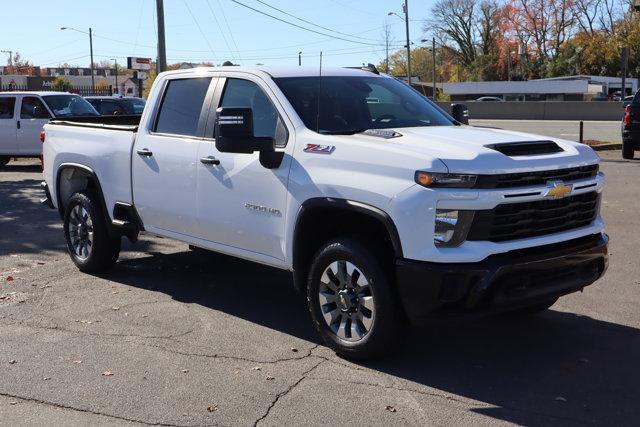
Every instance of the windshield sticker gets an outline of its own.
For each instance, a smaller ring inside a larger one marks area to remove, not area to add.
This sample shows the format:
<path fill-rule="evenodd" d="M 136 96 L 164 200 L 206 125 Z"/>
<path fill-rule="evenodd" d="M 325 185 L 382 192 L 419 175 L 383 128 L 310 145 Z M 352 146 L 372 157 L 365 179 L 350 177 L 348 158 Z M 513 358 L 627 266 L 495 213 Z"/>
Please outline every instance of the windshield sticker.
<path fill-rule="evenodd" d="M 370 136 L 381 137 L 379 138 L 389 139 L 399 137 L 403 135 L 393 130 L 377 129 L 369 129 L 363 132 L 363 133 Z"/>
<path fill-rule="evenodd" d="M 335 146 L 327 145 L 311 144 L 307 144 L 306 148 L 303 149 L 304 152 L 313 153 L 326 154 L 330 154 L 335 150 Z"/>

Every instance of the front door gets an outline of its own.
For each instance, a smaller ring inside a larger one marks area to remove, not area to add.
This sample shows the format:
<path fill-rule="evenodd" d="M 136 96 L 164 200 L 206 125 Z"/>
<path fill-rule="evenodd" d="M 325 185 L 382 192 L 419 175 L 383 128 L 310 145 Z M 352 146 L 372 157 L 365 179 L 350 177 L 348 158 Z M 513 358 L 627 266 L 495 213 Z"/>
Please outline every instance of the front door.
<path fill-rule="evenodd" d="M 197 179 L 198 183 L 197 208 L 199 223 L 198 231 L 204 239 L 222 246 L 217 248 L 236 254 L 240 253 L 251 258 L 251 253 L 265 255 L 280 260 L 284 259 L 285 210 L 287 199 L 287 179 L 292 156 L 285 154 L 281 165 L 275 169 L 267 169 L 259 162 L 259 153 L 247 154 L 221 153 L 216 150 L 214 138 L 209 137 L 200 142 L 199 158 Z M 287 147 L 289 135 L 283 116 L 267 94 L 272 92 L 259 78 L 229 77 L 218 82 L 219 107 L 252 107 L 255 136 L 275 137 L 277 148 L 289 153 L 292 147 Z M 214 164 L 206 162 L 213 158 L 220 163 Z M 215 104 L 211 114 L 215 112 Z"/>
<path fill-rule="evenodd" d="M 12 96 L 0 96 L 0 155 L 14 155 L 18 154 L 16 143 L 17 128 L 17 124 L 15 111 L 16 103 L 16 97 Z"/>
<path fill-rule="evenodd" d="M 203 136 L 210 88 L 214 86 L 211 77 L 181 78 L 177 77 L 166 80 L 160 105 L 152 124 L 145 129 L 140 129 L 132 155 L 133 192 L 134 202 L 146 229 L 151 232 L 177 238 L 194 235 L 196 227 L 196 166 L 199 143 Z"/>
<path fill-rule="evenodd" d="M 38 97 L 29 96 L 25 96 L 21 98 L 19 122 L 17 129 L 17 146 L 19 154 L 28 155 L 40 155 L 42 152 L 42 144 L 39 137 L 44 125 L 52 118 L 44 104 Z"/>

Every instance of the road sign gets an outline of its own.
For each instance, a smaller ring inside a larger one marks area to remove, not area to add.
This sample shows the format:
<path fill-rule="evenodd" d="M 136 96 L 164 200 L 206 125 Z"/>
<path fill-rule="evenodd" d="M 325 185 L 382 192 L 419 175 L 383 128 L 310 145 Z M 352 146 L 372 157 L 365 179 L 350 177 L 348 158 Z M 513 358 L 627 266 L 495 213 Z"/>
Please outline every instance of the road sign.
<path fill-rule="evenodd" d="M 150 58 L 131 57 L 127 57 L 127 68 L 134 70 L 141 70 L 146 71 L 151 70 L 152 63 L 152 59 Z"/>

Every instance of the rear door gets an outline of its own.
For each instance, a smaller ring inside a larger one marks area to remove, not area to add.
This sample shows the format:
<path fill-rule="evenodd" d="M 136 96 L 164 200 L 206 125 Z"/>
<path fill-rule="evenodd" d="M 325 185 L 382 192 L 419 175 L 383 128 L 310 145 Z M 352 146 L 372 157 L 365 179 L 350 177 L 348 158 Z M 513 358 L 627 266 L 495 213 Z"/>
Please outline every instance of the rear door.
<path fill-rule="evenodd" d="M 20 100 L 20 106 L 19 108 L 20 114 L 17 125 L 17 146 L 19 154 L 28 155 L 40 155 L 42 152 L 42 144 L 39 138 L 40 133 L 44 125 L 52 118 L 47 108 L 39 97 L 33 96 L 23 96 Z"/>
<path fill-rule="evenodd" d="M 9 155 L 13 155 L 18 154 L 16 140 L 17 131 L 16 108 L 16 96 L 0 96 L 0 154 Z"/>
<path fill-rule="evenodd" d="M 165 80 L 159 104 L 148 127 L 139 131 L 132 156 L 133 190 L 134 201 L 146 229 L 157 234 L 166 235 L 180 239 L 180 236 L 193 236 L 196 228 L 196 166 L 199 143 L 203 137 L 209 98 L 215 85 L 215 79 L 209 76 L 182 78 L 177 74 L 176 77 Z"/>

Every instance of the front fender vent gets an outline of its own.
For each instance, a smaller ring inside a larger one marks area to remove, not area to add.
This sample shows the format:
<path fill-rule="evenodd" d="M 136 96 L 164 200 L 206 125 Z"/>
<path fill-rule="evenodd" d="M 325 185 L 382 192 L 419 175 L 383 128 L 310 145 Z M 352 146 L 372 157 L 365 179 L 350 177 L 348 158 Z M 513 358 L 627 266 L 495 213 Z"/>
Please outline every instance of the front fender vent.
<path fill-rule="evenodd" d="M 485 147 L 497 151 L 510 157 L 523 156 L 531 156 L 551 154 L 565 151 L 556 143 L 552 141 L 526 141 L 524 142 L 518 142 L 502 143 L 487 145 Z"/>

